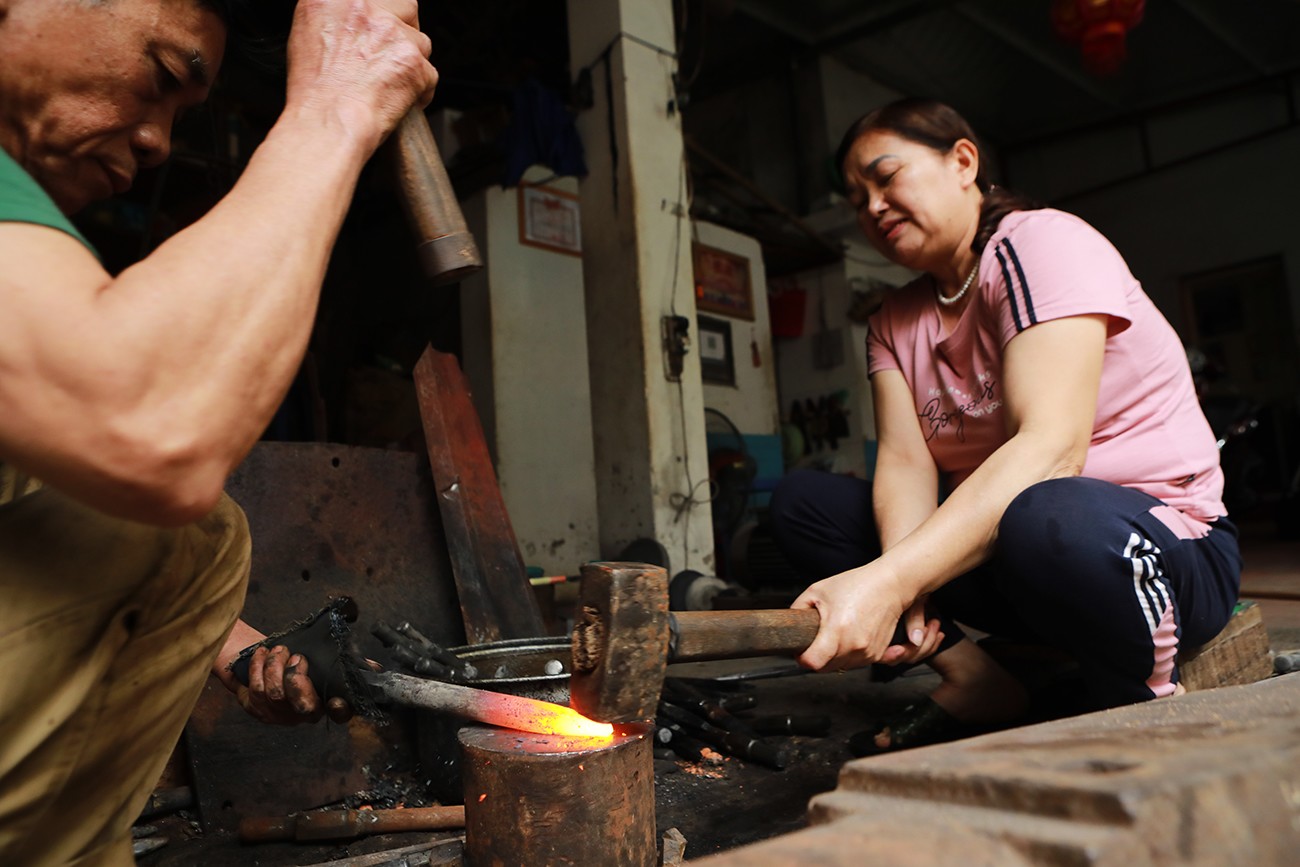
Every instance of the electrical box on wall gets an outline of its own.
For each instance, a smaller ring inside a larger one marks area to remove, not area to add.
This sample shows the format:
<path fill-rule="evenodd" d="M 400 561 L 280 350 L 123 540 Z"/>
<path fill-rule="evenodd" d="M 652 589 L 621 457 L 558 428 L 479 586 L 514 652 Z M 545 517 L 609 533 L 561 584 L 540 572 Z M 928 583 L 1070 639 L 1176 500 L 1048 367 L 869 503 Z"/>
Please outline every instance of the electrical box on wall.
<path fill-rule="evenodd" d="M 661 330 L 664 356 L 665 376 L 668 381 L 680 382 L 684 367 L 684 360 L 690 345 L 690 322 L 687 317 L 675 315 L 661 317 Z"/>

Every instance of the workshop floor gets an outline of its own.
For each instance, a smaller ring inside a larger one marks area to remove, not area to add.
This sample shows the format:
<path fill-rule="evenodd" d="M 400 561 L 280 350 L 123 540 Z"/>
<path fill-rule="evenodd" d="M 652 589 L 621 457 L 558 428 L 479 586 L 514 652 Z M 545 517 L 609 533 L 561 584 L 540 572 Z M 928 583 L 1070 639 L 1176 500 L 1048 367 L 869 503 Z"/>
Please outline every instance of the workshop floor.
<path fill-rule="evenodd" d="M 789 676 L 715 681 L 729 688 L 754 694 L 757 714 L 824 714 L 832 720 L 829 737 L 791 739 L 796 757 L 783 772 L 729 758 L 714 766 L 659 761 L 655 772 L 658 835 L 676 827 L 685 838 L 687 861 L 805 827 L 807 802 L 814 794 L 834 789 L 840 769 L 851 757 L 846 745 L 849 736 L 886 718 L 935 686 L 938 678 L 923 667 L 889 683 L 872 682 L 866 671 L 829 674 L 796 673 Z M 202 836 L 188 816 L 177 815 L 154 822 L 171 844 L 138 860 L 142 867 L 178 867 L 198 864 L 213 867 L 310 865 L 413 844 L 429 838 L 428 833 L 386 834 L 345 845 L 264 844 L 243 847 L 230 837 Z M 1281 541 L 1247 526 L 1243 535 L 1244 568 L 1242 597 L 1259 602 L 1274 651 L 1300 648 L 1300 541 Z M 742 661 L 673 667 L 676 674 L 731 677 L 762 663 Z"/>

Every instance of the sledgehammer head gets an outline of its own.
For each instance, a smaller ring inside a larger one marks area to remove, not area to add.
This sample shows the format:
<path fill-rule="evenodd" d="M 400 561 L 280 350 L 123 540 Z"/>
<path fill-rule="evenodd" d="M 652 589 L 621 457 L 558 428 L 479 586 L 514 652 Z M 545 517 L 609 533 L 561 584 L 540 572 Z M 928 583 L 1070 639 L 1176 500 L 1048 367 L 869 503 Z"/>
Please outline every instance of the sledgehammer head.
<path fill-rule="evenodd" d="M 571 707 L 593 720 L 614 723 L 653 718 L 658 703 L 668 660 L 670 634 L 667 572 L 663 568 L 641 563 L 597 562 L 582 566 L 579 604 L 572 637 Z"/>

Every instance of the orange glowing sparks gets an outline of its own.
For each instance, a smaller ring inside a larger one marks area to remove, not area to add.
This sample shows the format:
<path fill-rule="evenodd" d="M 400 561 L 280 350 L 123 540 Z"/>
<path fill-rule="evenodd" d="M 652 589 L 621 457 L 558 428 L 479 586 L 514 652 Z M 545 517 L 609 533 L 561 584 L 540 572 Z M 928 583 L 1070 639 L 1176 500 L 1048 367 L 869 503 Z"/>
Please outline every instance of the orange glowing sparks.
<path fill-rule="evenodd" d="M 487 794 L 485 793 L 481 793 L 477 801 L 481 803 L 486 800 L 487 796 Z"/>

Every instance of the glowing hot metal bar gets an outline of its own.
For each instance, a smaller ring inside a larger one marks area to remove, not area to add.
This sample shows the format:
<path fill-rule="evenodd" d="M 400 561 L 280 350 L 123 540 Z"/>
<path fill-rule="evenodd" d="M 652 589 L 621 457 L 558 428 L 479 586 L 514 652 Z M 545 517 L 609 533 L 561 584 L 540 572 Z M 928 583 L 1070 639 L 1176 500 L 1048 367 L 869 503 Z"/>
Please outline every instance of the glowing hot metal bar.
<path fill-rule="evenodd" d="M 384 700 L 401 705 L 444 712 L 493 725 L 540 734 L 555 734 L 576 737 L 609 738 L 613 736 L 613 726 L 588 719 L 570 708 L 548 702 L 415 677 L 392 672 L 363 672 L 360 676 Z"/>

